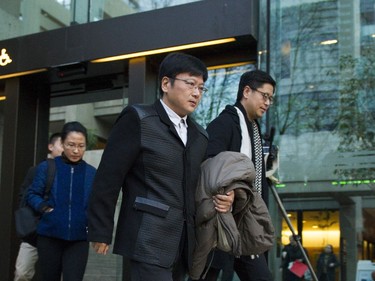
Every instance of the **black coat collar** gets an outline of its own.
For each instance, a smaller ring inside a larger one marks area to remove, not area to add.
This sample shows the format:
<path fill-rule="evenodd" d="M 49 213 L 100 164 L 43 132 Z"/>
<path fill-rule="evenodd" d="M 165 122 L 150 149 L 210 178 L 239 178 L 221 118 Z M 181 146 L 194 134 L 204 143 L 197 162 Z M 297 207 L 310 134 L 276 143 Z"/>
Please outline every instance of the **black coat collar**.
<path fill-rule="evenodd" d="M 203 134 L 208 139 L 208 135 L 206 131 L 199 125 L 189 116 L 188 115 L 186 120 L 188 127 L 187 129 L 188 133 L 187 143 L 186 147 L 188 147 L 191 143 L 193 141 L 197 138 L 199 134 Z M 169 118 L 167 113 L 162 105 L 160 100 L 157 100 L 154 104 L 155 109 L 160 118 L 162 122 L 169 126 L 169 128 L 173 133 L 175 135 L 179 138 L 177 131 L 176 131 L 173 123 Z"/>

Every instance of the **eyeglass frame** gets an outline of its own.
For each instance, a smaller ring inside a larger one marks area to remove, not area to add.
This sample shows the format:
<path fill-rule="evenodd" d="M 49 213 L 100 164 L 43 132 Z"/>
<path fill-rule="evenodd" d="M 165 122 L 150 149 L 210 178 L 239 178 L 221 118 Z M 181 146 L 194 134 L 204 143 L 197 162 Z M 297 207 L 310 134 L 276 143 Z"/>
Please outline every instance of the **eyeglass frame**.
<path fill-rule="evenodd" d="M 167 77 L 168 79 L 182 81 L 192 90 L 198 90 L 201 96 L 202 95 L 208 91 L 208 87 L 207 89 L 206 87 L 197 85 L 193 82 L 188 79 L 186 79 Z"/>
<path fill-rule="evenodd" d="M 78 144 L 70 144 L 72 143 L 65 144 L 66 143 L 62 144 L 65 146 L 64 147 L 68 149 L 73 151 L 77 149 L 78 151 L 82 151 L 86 150 L 87 145 L 86 147 L 86 145 Z"/>
<path fill-rule="evenodd" d="M 271 106 L 274 102 L 274 100 L 273 96 L 271 96 L 267 93 L 260 91 L 257 89 L 253 87 L 249 86 L 249 88 L 261 94 L 264 100 L 266 101 L 268 100 Z"/>

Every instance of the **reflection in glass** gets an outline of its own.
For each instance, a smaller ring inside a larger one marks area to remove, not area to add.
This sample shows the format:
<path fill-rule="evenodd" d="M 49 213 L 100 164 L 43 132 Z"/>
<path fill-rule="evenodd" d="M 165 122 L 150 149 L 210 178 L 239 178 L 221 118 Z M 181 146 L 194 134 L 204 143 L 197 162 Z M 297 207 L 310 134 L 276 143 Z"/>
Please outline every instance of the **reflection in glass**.
<path fill-rule="evenodd" d="M 242 66 L 234 67 L 217 69 L 209 71 L 209 77 L 204 86 L 209 89 L 202 98 L 200 104 L 193 114 L 194 119 L 205 128 L 213 119 L 217 117 L 227 104 L 233 105 L 236 100 L 240 77 L 244 72 L 255 69 L 255 65 L 249 64 Z"/>

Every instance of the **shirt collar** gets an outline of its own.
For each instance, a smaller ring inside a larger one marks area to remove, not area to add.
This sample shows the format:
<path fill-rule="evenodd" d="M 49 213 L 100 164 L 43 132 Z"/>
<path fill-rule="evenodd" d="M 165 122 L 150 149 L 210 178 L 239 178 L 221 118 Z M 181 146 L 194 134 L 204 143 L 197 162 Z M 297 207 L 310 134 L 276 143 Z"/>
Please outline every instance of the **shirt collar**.
<path fill-rule="evenodd" d="M 160 99 L 160 101 L 164 108 L 169 118 L 172 122 L 173 124 L 177 126 L 181 123 L 181 119 L 185 120 L 184 121 L 185 126 L 188 127 L 187 124 L 187 116 L 182 117 L 182 118 L 177 114 L 169 107 Z"/>

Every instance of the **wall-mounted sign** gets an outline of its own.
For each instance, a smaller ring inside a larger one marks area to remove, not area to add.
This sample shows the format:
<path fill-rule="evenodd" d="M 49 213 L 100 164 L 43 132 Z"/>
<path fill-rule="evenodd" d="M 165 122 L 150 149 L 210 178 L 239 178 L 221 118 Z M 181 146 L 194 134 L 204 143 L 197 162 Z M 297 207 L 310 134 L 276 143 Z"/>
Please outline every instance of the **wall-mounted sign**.
<path fill-rule="evenodd" d="M 6 49 L 4 47 L 1 51 L 0 56 L 0 66 L 6 66 L 6 65 L 11 63 L 12 61 L 12 60 L 8 54 L 7 53 Z"/>

